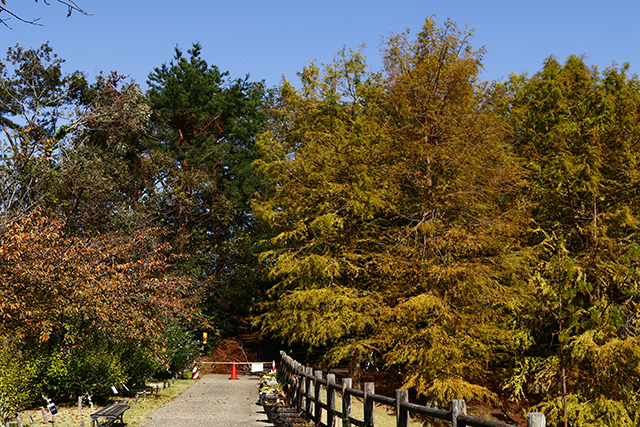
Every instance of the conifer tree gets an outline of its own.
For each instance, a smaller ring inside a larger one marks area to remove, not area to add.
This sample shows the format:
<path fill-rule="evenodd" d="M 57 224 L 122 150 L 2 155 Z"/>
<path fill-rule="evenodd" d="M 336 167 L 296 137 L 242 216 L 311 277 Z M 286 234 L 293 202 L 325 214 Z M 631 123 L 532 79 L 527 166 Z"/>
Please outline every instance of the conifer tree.
<path fill-rule="evenodd" d="M 433 19 L 428 19 L 413 41 L 407 33 L 391 37 L 383 50 L 386 101 L 392 130 L 393 152 L 398 161 L 392 178 L 399 191 L 394 224 L 387 231 L 390 243 L 387 253 L 386 286 L 392 286 L 397 303 L 393 307 L 390 324 L 379 336 L 387 363 L 407 372 L 405 384 L 441 403 L 454 398 L 477 399 L 495 399 L 498 395 L 487 387 L 486 371 L 499 378 L 502 367 L 520 347 L 521 331 L 517 322 L 509 322 L 519 310 L 517 299 L 527 295 L 526 284 L 517 279 L 524 252 L 519 251 L 518 237 L 526 218 L 526 205 L 520 198 L 519 167 L 505 142 L 509 134 L 493 110 L 491 87 L 478 79 L 484 49 L 475 50 L 471 45 L 472 31 L 459 29 L 451 20 L 438 27 Z"/>
<path fill-rule="evenodd" d="M 382 74 L 368 72 L 360 52 L 343 53 L 322 72 L 312 64 L 301 73 L 302 87 L 299 91 L 286 82 L 279 89 L 269 129 L 259 141 L 264 154 L 259 167 L 271 187 L 255 204 L 257 214 L 273 227 L 274 233 L 261 255 L 277 284 L 271 291 L 272 299 L 262 320 L 264 330 L 307 345 L 328 348 L 328 361 L 352 360 L 352 366 L 372 351 L 380 352 L 387 367 L 395 366 L 408 373 L 405 384 L 439 402 L 455 398 L 495 398 L 495 394 L 486 388 L 482 378 L 488 365 L 501 363 L 518 344 L 513 328 L 506 319 L 518 308 L 513 300 L 522 283 L 515 279 L 514 247 L 503 242 L 518 235 L 524 217 L 518 210 L 517 165 L 503 141 L 506 132 L 490 106 L 488 89 L 477 80 L 482 51 L 474 51 L 469 44 L 469 34 L 448 21 L 441 29 L 430 18 L 413 41 L 406 33 L 392 37 L 384 47 L 385 68 Z"/>
<path fill-rule="evenodd" d="M 342 346 L 348 355 L 356 359 L 369 351 L 367 343 L 355 340 L 366 336 L 378 327 L 382 306 L 376 284 L 377 260 L 384 250 L 380 237 L 387 222 L 393 190 L 384 180 L 391 162 L 387 152 L 388 134 L 379 118 L 386 113 L 381 110 L 379 77 L 368 72 L 364 57 L 358 52 L 343 51 L 322 73 L 313 63 L 301 73 L 302 87 L 298 90 L 285 80 L 272 101 L 268 130 L 258 140 L 263 155 L 257 166 L 269 186 L 254 202 L 255 213 L 271 228 L 272 238 L 263 241 L 262 261 L 269 266 L 270 279 L 278 284 L 269 291 L 272 298 L 262 319 L 264 330 L 293 342 L 300 342 L 312 348 Z"/>
<path fill-rule="evenodd" d="M 627 75 L 628 66 L 607 68 L 603 73 L 585 64 L 582 58 L 571 55 L 563 66 L 553 56 L 547 59 L 542 70 L 530 77 L 514 75 L 508 83 L 513 94 L 508 114 L 515 131 L 514 148 L 524 162 L 533 214 L 529 242 L 537 251 L 538 264 L 532 269 L 530 281 L 537 289 L 537 303 L 531 307 L 528 323 L 534 343 L 526 359 L 522 360 L 518 372 L 521 382 L 530 381 L 546 393 L 539 409 L 544 411 L 552 425 L 629 425 L 638 423 L 638 356 L 640 349 L 638 338 L 638 217 L 638 150 L 640 99 L 640 81 Z"/>
<path fill-rule="evenodd" d="M 228 73 L 222 72 L 215 66 L 209 66 L 201 56 L 201 46 L 195 43 L 186 56 L 178 48 L 172 61 L 157 68 L 149 75 L 148 99 L 152 112 L 153 128 L 151 134 L 153 157 L 159 170 L 150 197 L 163 225 L 171 230 L 172 245 L 181 253 L 189 254 L 189 260 L 181 266 L 182 270 L 207 284 L 210 297 L 209 313 L 221 326 L 226 317 L 215 315 L 221 310 L 237 308 L 246 316 L 247 303 L 243 300 L 251 295 L 250 286 L 254 283 L 251 228 L 253 221 L 247 199 L 260 187 L 250 164 L 255 158 L 254 137 L 263 122 L 261 107 L 264 91 L 262 83 L 252 83 L 246 79 L 227 80 Z"/>

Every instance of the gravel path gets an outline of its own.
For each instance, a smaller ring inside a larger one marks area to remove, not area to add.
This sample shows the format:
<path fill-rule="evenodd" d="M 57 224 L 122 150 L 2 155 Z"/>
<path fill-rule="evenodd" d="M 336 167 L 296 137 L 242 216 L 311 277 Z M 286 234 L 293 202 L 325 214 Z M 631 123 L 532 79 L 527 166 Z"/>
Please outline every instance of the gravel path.
<path fill-rule="evenodd" d="M 271 425 L 261 407 L 257 405 L 259 380 L 258 376 L 240 375 L 238 380 L 230 380 L 228 374 L 222 375 L 208 374 L 184 392 L 155 412 L 141 424 L 141 427 L 200 427 L 205 426 L 228 427 L 267 427 Z"/>

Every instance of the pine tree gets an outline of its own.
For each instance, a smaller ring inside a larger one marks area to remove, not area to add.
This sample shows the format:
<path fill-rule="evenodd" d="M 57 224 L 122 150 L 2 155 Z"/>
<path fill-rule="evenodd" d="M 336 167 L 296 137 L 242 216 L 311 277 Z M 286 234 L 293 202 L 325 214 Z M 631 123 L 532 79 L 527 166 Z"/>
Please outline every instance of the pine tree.
<path fill-rule="evenodd" d="M 253 219 L 247 199 L 261 186 L 251 166 L 256 157 L 254 137 L 263 122 L 262 103 L 264 92 L 262 83 L 249 82 L 248 78 L 226 81 L 227 75 L 201 58 L 201 46 L 195 43 L 186 58 L 178 48 L 172 61 L 154 70 L 149 76 L 148 100 L 152 111 L 153 126 L 151 139 L 155 141 L 152 156 L 159 170 L 150 195 L 162 223 L 172 231 L 172 246 L 182 253 L 189 254 L 189 260 L 181 266 L 184 271 L 207 285 L 209 293 L 208 313 L 222 327 L 227 320 L 224 315 L 217 315 L 221 311 L 239 309 L 242 315 L 235 320 L 241 320 L 245 315 L 255 277 L 255 261 L 251 252 Z"/>

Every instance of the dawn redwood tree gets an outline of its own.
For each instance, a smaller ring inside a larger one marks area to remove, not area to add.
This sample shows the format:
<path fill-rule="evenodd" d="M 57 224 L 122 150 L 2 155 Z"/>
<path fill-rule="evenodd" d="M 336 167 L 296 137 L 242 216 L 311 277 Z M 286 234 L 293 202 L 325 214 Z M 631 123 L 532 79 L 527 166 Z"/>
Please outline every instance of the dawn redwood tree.
<path fill-rule="evenodd" d="M 638 229 L 640 199 L 639 195 L 640 81 L 628 75 L 628 66 L 608 68 L 601 72 L 585 63 L 583 58 L 571 55 L 563 65 L 554 57 L 547 58 L 542 69 L 530 77 L 515 75 L 503 86 L 510 94 L 505 112 L 514 130 L 513 148 L 522 159 L 528 191 L 527 196 L 532 205 L 532 218 L 528 241 L 537 254 L 529 276 L 538 296 L 525 317 L 532 341 L 530 349 L 520 361 L 511 384 L 518 397 L 525 397 L 525 383 L 532 383 L 545 392 L 538 409 L 544 411 L 553 425 L 636 425 L 640 416 L 637 410 L 640 360 L 638 271 L 640 251 Z"/>
<path fill-rule="evenodd" d="M 496 399 L 501 391 L 486 381 L 487 370 L 495 378 L 501 378 L 503 369 L 521 349 L 522 329 L 517 320 L 520 302 L 530 298 L 527 282 L 520 279 L 523 260 L 527 254 L 519 240 L 527 220 L 527 203 L 521 196 L 520 168 L 507 143 L 510 133 L 493 109 L 493 87 L 479 78 L 484 50 L 471 46 L 472 31 L 459 29 L 450 19 L 439 27 L 433 19 L 429 19 L 413 38 L 407 33 L 391 36 L 383 50 L 386 102 L 398 165 L 392 178 L 399 189 L 398 218 L 389 232 L 395 242 L 388 250 L 388 282 L 393 283 L 398 301 L 389 317 L 394 324 L 380 335 L 380 346 L 388 365 L 407 371 L 405 384 L 442 403 L 456 397 L 471 400 Z"/>
<path fill-rule="evenodd" d="M 385 251 L 384 231 L 393 217 L 394 183 L 386 181 L 394 160 L 389 154 L 389 135 L 384 126 L 385 111 L 381 108 L 382 93 L 378 75 L 370 73 L 362 53 L 344 51 L 322 71 L 312 63 L 301 74 L 302 85 L 299 90 L 285 80 L 269 103 L 270 121 L 259 141 L 262 157 L 257 163 L 261 175 L 269 185 L 254 199 L 254 210 L 271 232 L 261 243 L 261 259 L 268 268 L 269 277 L 276 285 L 269 290 L 270 299 L 265 303 L 260 321 L 263 331 L 286 341 L 317 349 L 342 350 L 340 355 L 329 357 L 351 359 L 352 375 L 358 380 L 358 362 L 373 349 L 366 339 L 382 325 L 381 311 L 385 310 L 379 286 L 380 259 Z"/>
<path fill-rule="evenodd" d="M 494 399 L 497 393 L 486 386 L 485 370 L 500 368 L 519 348 L 519 326 L 509 321 L 518 308 L 515 298 L 526 292 L 527 283 L 517 279 L 518 246 L 503 243 L 518 236 L 526 220 L 519 202 L 518 165 L 505 142 L 508 132 L 492 108 L 490 88 L 478 80 L 483 51 L 471 48 L 470 34 L 449 21 L 440 28 L 429 18 L 414 40 L 407 34 L 394 35 L 383 47 L 385 69 L 380 74 L 369 72 L 360 53 L 342 54 L 321 73 L 313 64 L 301 72 L 302 86 L 299 90 L 284 81 L 274 99 L 269 126 L 259 141 L 264 154 L 258 165 L 270 187 L 255 200 L 255 212 L 272 228 L 273 236 L 263 241 L 262 258 L 276 284 L 260 320 L 264 331 L 308 346 L 326 348 L 329 363 L 351 360 L 352 366 L 375 350 L 386 365 L 407 372 L 404 384 L 440 403 L 454 398 Z"/>
<path fill-rule="evenodd" d="M 261 186 L 251 166 L 256 157 L 255 136 L 263 123 L 262 103 L 264 92 L 263 83 L 250 82 L 248 78 L 231 80 L 215 66 L 209 66 L 201 56 L 201 46 L 195 43 L 186 56 L 178 48 L 172 61 L 157 68 L 149 75 L 148 101 L 152 111 L 152 128 L 150 134 L 152 156 L 158 169 L 156 173 L 150 196 L 161 226 L 169 230 L 171 242 L 175 250 L 189 256 L 181 266 L 184 272 L 198 279 L 208 290 L 207 312 L 220 327 L 229 320 L 225 313 L 238 309 L 245 317 L 255 278 L 255 260 L 251 252 L 253 217 L 247 199 Z"/>

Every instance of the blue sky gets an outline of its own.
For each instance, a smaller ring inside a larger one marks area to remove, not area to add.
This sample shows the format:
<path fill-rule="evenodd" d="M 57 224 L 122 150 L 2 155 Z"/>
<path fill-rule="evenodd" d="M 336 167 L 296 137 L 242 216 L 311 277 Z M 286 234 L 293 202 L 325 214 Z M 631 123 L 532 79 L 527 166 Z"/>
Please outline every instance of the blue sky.
<path fill-rule="evenodd" d="M 609 2 L 586 0 L 549 1 L 459 0 L 386 1 L 370 0 L 226 0 L 75 0 L 93 16 L 74 13 L 66 19 L 66 8 L 52 0 L 50 6 L 31 0 L 7 0 L 7 7 L 27 19 L 40 17 L 41 28 L 10 20 L 11 29 L 0 27 L 0 50 L 3 57 L 7 46 L 18 43 L 26 47 L 37 47 L 47 40 L 58 55 L 66 60 L 66 70 L 82 70 L 92 78 L 100 71 L 114 71 L 131 76 L 146 89 L 146 78 L 153 69 L 171 60 L 176 46 L 186 51 L 195 42 L 201 42 L 204 59 L 236 78 L 250 74 L 252 80 L 264 80 L 269 87 L 277 85 L 283 76 L 292 81 L 297 82 L 296 73 L 314 59 L 318 64 L 330 62 L 337 51 L 344 47 L 355 49 L 364 42 L 368 61 L 375 70 L 380 68 L 379 48 L 382 38 L 409 28 L 413 34 L 417 33 L 427 17 L 433 15 L 440 24 L 450 17 L 461 27 L 468 25 L 475 29 L 474 47 L 486 46 L 483 77 L 489 80 L 505 80 L 511 72 L 536 73 L 547 56 L 556 55 L 562 62 L 571 54 L 586 55 L 588 63 L 603 69 L 615 62 L 619 64 L 629 62 L 633 73 L 640 73 L 640 24 L 640 2 L 627 0 Z"/>

